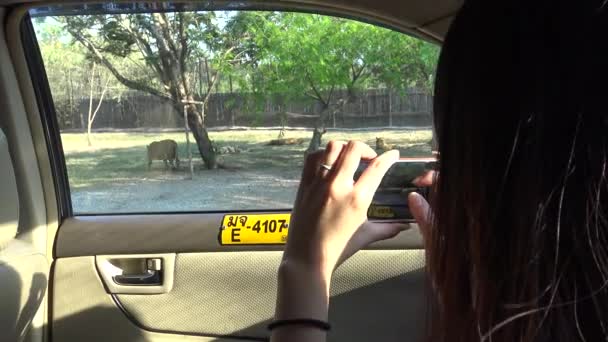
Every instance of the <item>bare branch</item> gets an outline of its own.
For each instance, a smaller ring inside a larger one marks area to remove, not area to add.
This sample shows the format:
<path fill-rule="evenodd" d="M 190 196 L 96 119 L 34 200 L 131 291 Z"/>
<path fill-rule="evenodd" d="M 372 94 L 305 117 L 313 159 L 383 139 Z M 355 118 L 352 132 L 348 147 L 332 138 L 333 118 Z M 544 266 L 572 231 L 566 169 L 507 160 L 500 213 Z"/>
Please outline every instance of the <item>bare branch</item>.
<path fill-rule="evenodd" d="M 211 94 L 211 90 L 219 78 L 220 71 L 216 71 L 212 78 L 211 83 L 210 81 L 209 86 L 207 92 L 203 101 L 205 104 L 206 106 L 206 104 L 209 99 Z"/>
<path fill-rule="evenodd" d="M 131 26 L 131 20 L 129 20 L 129 25 L 121 25 L 134 37 L 141 54 L 157 73 L 164 84 L 163 78 L 164 74 L 161 67 L 159 63 L 153 61 L 154 57 L 154 53 L 150 45 L 147 40 L 140 31 L 134 30 Z M 122 23 L 122 19 L 120 22 Z"/>
<path fill-rule="evenodd" d="M 150 34 L 152 34 L 157 43 L 159 49 L 160 59 L 164 69 L 166 78 L 170 84 L 166 84 L 166 87 L 173 90 L 173 96 L 177 99 L 182 99 L 188 90 L 184 81 L 184 77 L 178 77 L 178 74 L 182 75 L 181 69 L 177 63 L 177 56 L 170 51 L 169 44 L 165 37 L 161 23 L 163 20 L 159 13 L 154 13 L 153 16 L 155 24 L 149 26 Z"/>
<path fill-rule="evenodd" d="M 107 92 L 110 79 L 109 76 L 106 80 L 104 88 L 101 95 L 98 103 L 96 107 L 90 120 L 91 120 L 92 123 L 94 121 L 102 103 L 106 93 Z"/>
<path fill-rule="evenodd" d="M 112 64 L 107 58 L 103 56 L 99 50 L 91 41 L 84 37 L 81 33 L 70 30 L 71 35 L 93 54 L 96 60 L 97 60 L 107 68 L 118 81 L 127 87 L 130 88 L 143 91 L 167 101 L 173 101 L 173 99 L 168 95 L 143 83 L 129 79 L 122 75 Z"/>
<path fill-rule="evenodd" d="M 159 13 L 154 13 L 153 16 L 157 23 L 163 38 L 163 42 L 167 49 L 172 53 L 175 60 L 179 60 L 179 54 L 173 38 L 170 33 L 170 30 L 168 26 L 168 21 L 165 13 L 161 12 Z"/>
<path fill-rule="evenodd" d="M 178 23 L 180 42 L 180 48 L 181 52 L 179 57 L 180 65 L 185 66 L 186 64 L 186 58 L 189 50 L 188 43 L 188 35 L 186 31 L 185 32 L 185 27 L 184 22 L 186 19 L 183 12 L 178 12 L 178 18 L 179 22 Z"/>

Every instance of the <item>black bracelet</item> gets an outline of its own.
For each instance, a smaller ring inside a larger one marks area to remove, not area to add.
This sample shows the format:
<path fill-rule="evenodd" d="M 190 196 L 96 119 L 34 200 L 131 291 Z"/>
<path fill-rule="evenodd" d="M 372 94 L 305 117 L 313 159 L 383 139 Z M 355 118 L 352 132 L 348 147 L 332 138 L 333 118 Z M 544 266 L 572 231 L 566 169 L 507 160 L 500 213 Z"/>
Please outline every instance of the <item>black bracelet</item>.
<path fill-rule="evenodd" d="M 313 327 L 324 331 L 328 331 L 331 329 L 331 325 L 327 322 L 319 320 L 313 319 L 288 319 L 284 320 L 276 320 L 270 323 L 267 328 L 271 331 L 278 327 L 289 325 L 304 325 Z"/>

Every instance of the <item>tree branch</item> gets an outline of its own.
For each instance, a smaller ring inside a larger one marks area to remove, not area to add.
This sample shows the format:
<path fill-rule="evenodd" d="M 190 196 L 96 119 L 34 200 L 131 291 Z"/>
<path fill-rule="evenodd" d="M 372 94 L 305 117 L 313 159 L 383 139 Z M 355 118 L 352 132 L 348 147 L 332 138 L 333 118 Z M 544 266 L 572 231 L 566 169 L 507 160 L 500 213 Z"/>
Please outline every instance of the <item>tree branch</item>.
<path fill-rule="evenodd" d="M 367 65 L 364 63 L 359 70 L 356 70 L 354 64 L 351 65 L 352 74 L 351 85 L 354 85 L 358 79 L 362 76 L 364 70 L 366 69 Z"/>
<path fill-rule="evenodd" d="M 149 63 L 159 76 L 161 80 L 164 84 L 163 76 L 164 76 L 161 66 L 158 62 L 153 61 L 154 57 L 154 53 L 150 45 L 141 32 L 132 28 L 130 24 L 132 23 L 130 19 L 128 25 L 122 25 L 135 39 L 140 52 L 145 59 L 147 63 Z"/>
<path fill-rule="evenodd" d="M 323 103 L 325 106 L 326 104 L 323 98 L 320 93 L 315 86 L 308 72 L 306 72 L 306 77 L 316 97 L 316 99 Z"/>
<path fill-rule="evenodd" d="M 168 43 L 165 39 L 160 22 L 159 14 L 154 12 L 153 17 L 154 22 L 151 25 L 147 25 L 146 27 L 151 35 L 153 36 L 156 41 L 160 56 L 163 64 L 166 70 L 170 70 L 173 66 L 167 63 L 167 61 L 173 59 L 172 53 L 169 48 Z M 163 54 L 165 57 L 169 56 L 169 58 L 163 58 Z"/>
<path fill-rule="evenodd" d="M 167 87 L 175 92 L 172 94 L 177 100 L 181 101 L 187 92 L 184 81 L 184 76 L 181 72 L 180 66 L 178 64 L 177 56 L 173 54 L 168 46 L 169 44 L 165 37 L 161 23 L 162 19 L 158 13 L 153 13 L 154 23 L 149 26 L 149 31 L 156 41 L 159 51 L 160 59 L 165 71 L 165 77 L 169 80 Z"/>
<path fill-rule="evenodd" d="M 211 90 L 212 88 L 215 84 L 219 77 L 219 71 L 216 71 L 210 83 L 206 94 L 203 101 L 205 107 L 207 103 L 207 102 L 209 99 L 211 94 Z"/>
<path fill-rule="evenodd" d="M 105 96 L 106 92 L 107 92 L 110 79 L 109 76 L 106 80 L 104 88 L 101 95 L 98 103 L 96 107 L 90 120 L 91 120 L 92 123 L 95 120 L 96 116 L 98 113 L 101 105 Z"/>
<path fill-rule="evenodd" d="M 320 101 L 320 99 L 314 95 L 307 92 L 305 92 L 304 95 L 311 98 L 311 99 L 315 100 Z"/>
<path fill-rule="evenodd" d="M 189 48 L 188 45 L 188 35 L 184 27 L 184 21 L 186 20 L 183 12 L 178 12 L 178 16 L 179 22 L 178 24 L 180 41 L 180 54 L 179 58 L 180 62 L 180 65 L 186 65 L 186 57 L 188 53 Z"/>
<path fill-rule="evenodd" d="M 168 21 L 165 13 L 161 12 L 159 13 L 155 13 L 154 16 L 158 23 L 165 41 L 165 43 L 170 51 L 173 53 L 175 60 L 179 60 L 180 57 L 175 43 L 173 38 L 170 33 L 170 30 L 168 26 Z"/>
<path fill-rule="evenodd" d="M 107 68 L 118 81 L 127 87 L 145 92 L 167 101 L 173 101 L 173 99 L 168 95 L 145 84 L 127 78 L 120 73 L 107 58 L 103 56 L 99 50 L 91 41 L 84 37 L 81 33 L 69 30 L 73 37 L 92 53 L 97 60 Z"/>
<path fill-rule="evenodd" d="M 325 106 L 328 107 L 329 107 L 330 102 L 332 97 L 335 86 L 336 85 L 332 85 L 332 87 L 331 87 L 328 95 L 327 100 L 325 103 Z"/>

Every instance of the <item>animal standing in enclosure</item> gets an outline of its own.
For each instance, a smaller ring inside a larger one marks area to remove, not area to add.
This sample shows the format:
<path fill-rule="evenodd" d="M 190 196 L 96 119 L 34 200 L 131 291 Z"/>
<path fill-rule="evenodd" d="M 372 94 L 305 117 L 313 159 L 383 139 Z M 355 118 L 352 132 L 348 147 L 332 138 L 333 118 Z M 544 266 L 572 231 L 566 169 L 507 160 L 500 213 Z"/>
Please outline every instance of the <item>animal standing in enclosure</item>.
<path fill-rule="evenodd" d="M 153 160 L 162 160 L 165 165 L 165 169 L 168 169 L 170 164 L 173 169 L 179 168 L 179 163 L 180 163 L 178 155 L 177 144 L 174 140 L 166 139 L 167 140 L 155 141 L 151 143 L 152 144 L 147 145 L 147 152 L 148 170 L 150 170 L 151 166 Z"/>
<path fill-rule="evenodd" d="M 386 143 L 385 139 L 381 137 L 376 137 L 376 150 L 380 152 L 384 152 L 395 149 L 399 149 L 401 148 L 397 145 L 391 144 Z"/>

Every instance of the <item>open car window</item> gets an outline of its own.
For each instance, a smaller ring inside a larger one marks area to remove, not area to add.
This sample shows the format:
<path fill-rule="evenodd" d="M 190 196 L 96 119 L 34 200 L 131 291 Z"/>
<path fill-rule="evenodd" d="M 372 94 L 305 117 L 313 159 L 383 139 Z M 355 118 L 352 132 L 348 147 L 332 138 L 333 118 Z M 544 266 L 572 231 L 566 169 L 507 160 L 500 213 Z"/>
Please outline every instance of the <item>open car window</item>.
<path fill-rule="evenodd" d="M 72 208 L 75 214 L 93 214 L 290 209 L 294 199 L 305 154 L 323 147 L 328 140 L 362 140 L 380 152 L 397 148 L 403 156 L 431 156 L 432 90 L 438 47 L 414 37 L 369 23 L 319 14 L 265 11 L 208 11 L 144 7 L 133 11 L 112 11 L 112 7 L 91 8 L 40 8 L 30 13 L 49 82 L 66 162 Z"/>

